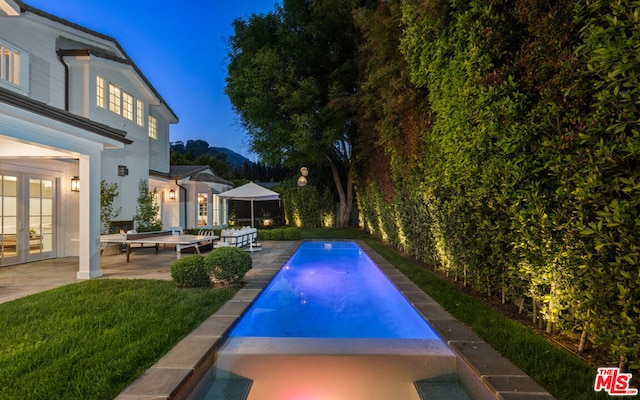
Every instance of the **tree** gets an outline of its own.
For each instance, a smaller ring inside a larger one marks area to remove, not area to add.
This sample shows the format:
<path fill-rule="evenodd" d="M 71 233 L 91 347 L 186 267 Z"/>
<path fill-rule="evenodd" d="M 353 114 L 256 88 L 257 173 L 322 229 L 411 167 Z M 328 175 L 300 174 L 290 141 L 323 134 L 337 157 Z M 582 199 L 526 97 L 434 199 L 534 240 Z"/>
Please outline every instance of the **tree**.
<path fill-rule="evenodd" d="M 148 182 L 142 179 L 139 183 L 139 193 L 137 211 L 134 219 L 136 230 L 143 232 L 157 231 L 162 229 L 162 223 L 158 217 L 159 210 L 159 206 L 156 201 L 157 195 L 157 191 L 154 187 L 153 191 L 149 191 Z"/>
<path fill-rule="evenodd" d="M 346 0 L 286 1 L 274 11 L 264 15 L 253 15 L 247 20 L 234 20 L 234 34 L 230 40 L 228 75 L 225 91 L 250 138 L 252 149 L 268 163 L 275 165 L 284 164 L 293 167 L 313 163 L 329 164 L 340 203 L 338 226 L 348 225 L 353 201 L 353 187 L 351 170 L 352 148 L 358 133 L 358 125 L 354 122 L 356 85 L 358 72 L 357 53 L 360 36 L 353 20 L 353 9 L 365 6 L 374 7 L 378 1 Z"/>
<path fill-rule="evenodd" d="M 121 208 L 114 209 L 113 204 L 115 200 L 119 195 L 117 183 L 106 183 L 103 179 L 101 182 L 101 225 L 106 233 L 111 233 L 111 224 L 113 219 L 119 215 Z"/>

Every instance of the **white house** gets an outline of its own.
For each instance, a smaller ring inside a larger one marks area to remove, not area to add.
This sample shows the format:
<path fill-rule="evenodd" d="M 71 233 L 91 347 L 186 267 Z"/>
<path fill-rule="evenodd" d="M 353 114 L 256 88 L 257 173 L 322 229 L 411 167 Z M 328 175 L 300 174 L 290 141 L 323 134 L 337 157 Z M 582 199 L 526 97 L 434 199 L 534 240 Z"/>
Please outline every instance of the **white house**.
<path fill-rule="evenodd" d="M 215 193 L 225 188 L 209 184 L 208 189 L 196 190 L 192 174 L 175 174 L 170 167 L 169 126 L 178 122 L 177 116 L 116 41 L 112 38 L 36 9 L 18 0 L 0 0 L 0 266 L 58 257 L 79 256 L 79 280 L 101 276 L 99 244 L 100 227 L 100 181 L 118 184 L 119 195 L 113 206 L 121 209 L 118 219 L 131 220 L 136 212 L 139 182 L 144 179 L 157 192 L 164 226 L 198 227 L 198 193 L 207 193 L 207 227 L 223 223 L 227 218 L 215 219 Z M 218 210 L 227 208 L 224 202 L 216 205 Z M 230 187 L 227 181 L 216 184 Z"/>

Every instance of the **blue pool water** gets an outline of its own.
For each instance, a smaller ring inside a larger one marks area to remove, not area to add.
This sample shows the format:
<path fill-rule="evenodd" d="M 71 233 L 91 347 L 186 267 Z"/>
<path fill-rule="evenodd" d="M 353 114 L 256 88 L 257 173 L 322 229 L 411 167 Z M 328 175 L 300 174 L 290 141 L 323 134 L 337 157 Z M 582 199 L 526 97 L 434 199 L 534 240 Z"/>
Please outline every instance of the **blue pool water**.
<path fill-rule="evenodd" d="M 327 338 L 438 339 L 437 334 L 355 242 L 304 242 L 282 268 L 230 332 L 230 337 L 272 337 Z"/>

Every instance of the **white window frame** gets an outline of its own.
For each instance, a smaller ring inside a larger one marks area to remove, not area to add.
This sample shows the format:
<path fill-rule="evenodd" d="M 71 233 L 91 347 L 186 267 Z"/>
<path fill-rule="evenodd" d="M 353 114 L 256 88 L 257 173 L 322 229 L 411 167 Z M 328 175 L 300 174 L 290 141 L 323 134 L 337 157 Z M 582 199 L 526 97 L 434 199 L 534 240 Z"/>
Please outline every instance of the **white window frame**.
<path fill-rule="evenodd" d="M 142 127 L 144 126 L 144 103 L 142 100 L 136 99 L 136 124 Z"/>
<path fill-rule="evenodd" d="M 122 111 L 122 89 L 119 87 L 109 82 L 109 110 L 116 114 L 121 115 Z"/>
<path fill-rule="evenodd" d="M 124 91 L 122 91 L 122 116 L 129 120 L 133 121 L 134 113 L 134 98 L 128 93 Z"/>
<path fill-rule="evenodd" d="M 29 89 L 29 54 L 10 44 L 4 41 L 0 40 L 0 85 L 4 86 L 13 90 L 17 90 L 23 94 L 28 95 Z"/>
<path fill-rule="evenodd" d="M 105 79 L 101 76 L 97 75 L 99 76 L 96 76 L 96 105 L 101 108 L 105 108 L 106 104 L 105 91 Z"/>
<path fill-rule="evenodd" d="M 157 139 L 157 122 L 156 118 L 150 115 L 149 114 L 148 121 L 148 133 L 149 137 L 153 139 Z"/>
<path fill-rule="evenodd" d="M 215 226 L 221 225 L 220 224 L 221 198 L 213 193 L 212 198 L 212 214 L 213 218 L 212 225 Z"/>
<path fill-rule="evenodd" d="M 208 218 L 209 220 L 209 208 L 208 197 L 209 197 L 208 193 L 202 192 L 198 192 L 197 195 L 198 202 L 197 203 L 197 226 L 200 227 L 209 225 Z"/>

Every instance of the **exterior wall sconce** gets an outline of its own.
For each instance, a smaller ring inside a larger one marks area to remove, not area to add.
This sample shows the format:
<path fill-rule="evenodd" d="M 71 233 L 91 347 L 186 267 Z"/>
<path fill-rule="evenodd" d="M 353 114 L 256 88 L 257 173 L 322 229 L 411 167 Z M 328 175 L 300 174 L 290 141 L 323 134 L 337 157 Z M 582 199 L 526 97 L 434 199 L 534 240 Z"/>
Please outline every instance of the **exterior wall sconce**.
<path fill-rule="evenodd" d="M 74 192 L 79 192 L 80 190 L 80 180 L 78 176 L 74 176 L 71 180 L 71 191 Z"/>
<path fill-rule="evenodd" d="M 127 176 L 129 173 L 128 168 L 124 165 L 118 165 L 118 176 Z"/>
<path fill-rule="evenodd" d="M 171 189 L 169 192 L 169 199 L 173 199 L 171 200 L 175 199 L 175 190 Z"/>

